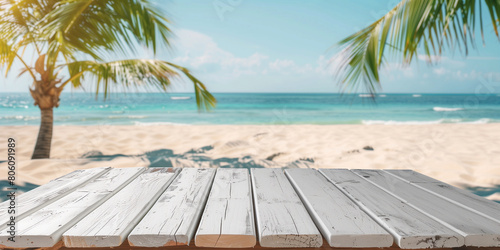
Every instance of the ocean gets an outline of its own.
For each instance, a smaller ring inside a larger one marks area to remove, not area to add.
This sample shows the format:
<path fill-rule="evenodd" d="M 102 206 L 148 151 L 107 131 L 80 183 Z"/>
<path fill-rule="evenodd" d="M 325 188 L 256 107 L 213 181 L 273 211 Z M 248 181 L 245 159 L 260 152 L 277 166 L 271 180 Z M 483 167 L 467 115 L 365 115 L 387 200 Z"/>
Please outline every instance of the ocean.
<path fill-rule="evenodd" d="M 141 125 L 164 124 L 426 124 L 449 123 L 471 123 L 475 124 L 500 122 L 500 95 L 448 94 L 378 94 L 373 96 L 362 94 L 286 94 L 264 93 L 218 93 L 214 94 L 218 101 L 216 109 L 207 113 L 197 111 L 193 94 L 137 93 L 112 93 L 107 100 L 89 93 L 62 93 L 60 107 L 55 109 L 55 125 Z M 0 93 L 0 125 L 40 125 L 39 107 L 33 106 L 33 101 L 29 93 Z"/>

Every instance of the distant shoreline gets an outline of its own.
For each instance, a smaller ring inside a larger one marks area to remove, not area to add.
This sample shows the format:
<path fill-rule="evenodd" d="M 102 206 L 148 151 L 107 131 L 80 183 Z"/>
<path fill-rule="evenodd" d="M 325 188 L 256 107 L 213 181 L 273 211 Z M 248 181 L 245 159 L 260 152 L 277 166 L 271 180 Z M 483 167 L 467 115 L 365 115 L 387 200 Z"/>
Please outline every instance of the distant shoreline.
<path fill-rule="evenodd" d="M 59 125 L 96 125 L 100 124 L 119 125 L 184 124 L 199 124 L 203 125 L 216 124 L 250 124 L 273 125 L 296 124 L 385 124 L 393 125 L 402 124 L 477 123 L 500 123 L 500 95 L 477 95 L 403 94 L 377 94 L 376 101 L 372 100 L 371 95 L 304 94 L 216 94 L 218 106 L 210 112 L 198 112 L 193 94 L 161 94 L 149 93 L 117 95 L 105 101 L 98 99 L 91 95 L 75 93 L 61 96 L 60 106 L 54 110 L 54 124 Z M 0 123 L 4 125 L 38 125 L 40 121 L 40 111 L 33 103 L 32 98 L 26 94 L 10 94 L 0 93 Z"/>
<path fill-rule="evenodd" d="M 325 126 L 323 127 L 330 126 L 417 126 L 415 127 L 424 126 L 455 125 L 473 125 L 496 124 L 500 125 L 500 121 L 491 122 L 487 121 L 488 117 L 474 122 L 462 122 L 442 123 L 438 121 L 412 121 L 408 122 L 388 121 L 369 121 L 362 123 L 348 123 L 326 124 L 303 123 L 271 124 L 188 124 L 163 122 L 157 123 L 149 123 L 127 124 L 105 124 L 107 123 L 99 124 L 54 124 L 55 127 L 93 127 L 93 126 L 97 127 L 101 126 L 136 127 L 163 126 L 197 126 L 201 127 L 206 126 Z M 8 125 L 0 124 L 0 127 L 38 127 L 40 126 L 35 124 L 25 125 Z"/>

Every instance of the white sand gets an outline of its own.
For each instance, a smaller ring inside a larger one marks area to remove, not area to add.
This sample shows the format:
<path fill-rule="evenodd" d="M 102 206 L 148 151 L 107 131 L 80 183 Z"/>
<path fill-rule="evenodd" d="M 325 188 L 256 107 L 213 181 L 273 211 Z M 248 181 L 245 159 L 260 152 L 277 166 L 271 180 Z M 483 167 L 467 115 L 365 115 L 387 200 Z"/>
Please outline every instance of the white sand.
<path fill-rule="evenodd" d="M 411 169 L 457 186 L 475 186 L 488 187 L 500 185 L 500 124 L 441 124 L 437 125 L 283 125 L 255 126 L 245 125 L 179 126 L 174 125 L 154 126 L 58 126 L 54 128 L 51 160 L 29 160 L 33 149 L 38 130 L 37 126 L 0 126 L 0 161 L 7 158 L 6 146 L 8 137 L 15 137 L 18 142 L 18 179 L 36 184 L 43 184 L 59 176 L 77 169 L 101 166 L 126 167 L 131 166 L 187 166 L 204 167 L 229 165 L 240 166 L 342 168 L 405 169 Z M 0 164 L 0 178 L 6 179 L 6 162 Z M 364 146 L 373 146 L 373 151 L 363 150 Z M 94 158 L 82 158 L 84 154 L 98 156 Z M 277 154 L 271 161 L 265 159 Z M 500 193 L 491 196 L 498 198 Z"/>

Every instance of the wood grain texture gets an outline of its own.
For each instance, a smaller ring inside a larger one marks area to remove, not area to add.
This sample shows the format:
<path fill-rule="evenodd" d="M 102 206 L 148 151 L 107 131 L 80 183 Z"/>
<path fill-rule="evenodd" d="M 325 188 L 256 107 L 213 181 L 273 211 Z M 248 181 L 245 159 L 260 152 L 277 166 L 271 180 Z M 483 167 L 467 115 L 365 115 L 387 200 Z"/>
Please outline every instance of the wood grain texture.
<path fill-rule="evenodd" d="M 390 173 L 401 177 L 412 183 L 441 183 L 441 181 L 435 179 L 425 175 L 419 173 L 412 170 L 402 169 L 403 170 L 395 169 L 393 170 L 385 170 Z"/>
<path fill-rule="evenodd" d="M 133 230 L 128 237 L 129 244 L 135 246 L 154 247 L 178 245 L 187 245 L 193 237 L 206 201 L 215 173 L 215 169 L 204 169 L 184 168 L 141 221 Z"/>
<path fill-rule="evenodd" d="M 8 241 L 9 235 L 4 229 L 0 233 L 0 246 L 21 248 L 26 247 L 51 247 L 61 239 L 64 232 L 111 197 L 114 194 L 129 183 L 142 172 L 145 168 L 125 168 L 121 169 L 112 169 L 94 180 L 77 189 L 73 192 L 17 222 L 16 242 Z"/>
<path fill-rule="evenodd" d="M 287 169 L 285 172 L 313 219 L 325 238 L 332 247 L 390 247 L 393 243 L 393 237 L 372 219 L 320 173 L 316 170 L 312 169 Z"/>
<path fill-rule="evenodd" d="M 203 248 L 196 247 L 193 240 L 189 245 L 175 246 L 162 247 L 154 248 L 142 247 L 130 246 L 126 240 L 122 245 L 110 249 L 117 250 L 178 250 L 188 250 L 203 249 Z M 329 246 L 328 242 L 324 241 L 323 242 L 322 246 L 315 249 L 322 250 L 396 250 L 400 249 L 396 244 L 390 247 L 378 248 L 334 248 Z M 459 248 L 435 248 L 432 250 L 500 250 L 500 247 L 489 247 L 491 248 L 484 247 L 480 248 L 474 247 L 463 247 Z M 62 241 L 61 241 L 52 248 L 39 248 L 36 250 L 73 250 L 76 248 L 68 248 L 64 246 Z M 271 248 L 274 250 L 311 250 L 311 248 Z M 108 248 L 78 248 L 78 250 L 110 250 L 109 246 Z M 240 248 L 212 248 L 209 250 L 240 250 Z M 253 249 L 271 249 L 269 248 L 261 247 L 258 243 Z"/>
<path fill-rule="evenodd" d="M 500 245 L 500 224 L 446 200 L 425 191 L 386 172 L 379 170 L 351 170 L 355 173 L 374 184 L 420 211 L 440 222 L 450 227 L 464 236 L 466 246 L 496 247 Z"/>
<path fill-rule="evenodd" d="M 367 213 L 390 233 L 392 234 L 397 244 L 404 249 L 460 247 L 464 245 L 464 237 L 458 233 L 439 223 L 404 202 L 389 194 L 349 170 L 339 169 L 321 169 L 320 171 L 334 184 L 361 207 Z"/>
<path fill-rule="evenodd" d="M 239 169 L 221 168 L 217 170 L 209 197 L 198 228 L 195 239 L 196 246 L 203 247 L 238 248 L 243 248 L 254 247 L 256 243 L 251 187 L 250 177 L 247 169 Z"/>
<path fill-rule="evenodd" d="M 77 170 L 55 179 L 43 185 L 16 197 L 16 220 L 18 221 L 38 210 L 54 202 L 83 185 L 95 179 L 110 170 L 112 168 L 93 168 L 95 169 Z M 0 203 L 0 228 L 5 229 L 11 214 L 8 213 L 9 201 Z"/>
<path fill-rule="evenodd" d="M 445 183 L 431 179 L 425 179 L 426 176 L 410 170 L 406 171 L 396 170 L 384 170 L 388 173 L 407 181 L 413 185 L 455 204 L 490 219 L 500 223 L 500 203 L 492 201 L 474 194 L 467 190 L 460 189 Z M 418 176 L 421 181 L 415 182 L 414 176 Z M 410 175 L 409 171 L 413 172 Z"/>
<path fill-rule="evenodd" d="M 173 180 L 176 175 L 176 170 L 169 168 L 149 168 L 136 178 L 129 184 L 77 223 L 62 235 L 65 246 L 72 247 L 112 247 L 121 245 L 131 231 L 139 222 L 163 192 Z"/>
<path fill-rule="evenodd" d="M 321 235 L 292 186 L 281 169 L 251 169 L 252 184 L 259 241 L 261 246 L 266 247 L 318 247 L 322 245 L 322 240 Z"/>

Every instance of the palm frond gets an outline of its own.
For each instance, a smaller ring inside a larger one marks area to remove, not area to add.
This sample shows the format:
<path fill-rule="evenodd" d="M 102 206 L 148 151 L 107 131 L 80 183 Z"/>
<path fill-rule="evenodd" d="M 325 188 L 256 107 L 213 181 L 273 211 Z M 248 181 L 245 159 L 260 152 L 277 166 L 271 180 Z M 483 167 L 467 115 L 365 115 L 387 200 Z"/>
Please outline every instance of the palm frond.
<path fill-rule="evenodd" d="M 207 90 L 204 84 L 192 75 L 187 69 L 171 63 L 158 60 L 140 60 L 136 59 L 107 62 L 109 57 L 116 57 L 118 53 L 130 55 L 138 45 L 152 49 L 155 54 L 160 47 L 169 47 L 169 34 L 168 21 L 149 0 L 0 0 L 0 67 L 8 73 L 15 60 L 20 60 L 24 66 L 21 74 L 29 72 L 35 81 L 42 83 L 59 84 L 60 80 L 59 73 L 66 70 L 69 72 L 69 79 L 58 86 L 59 93 L 70 83 L 75 87 L 81 87 L 86 78 L 94 78 L 96 93 L 103 92 L 106 98 L 113 86 L 132 87 L 156 88 L 162 91 L 167 91 L 172 79 L 185 75 L 194 85 L 197 104 L 200 110 L 212 109 L 216 103 L 215 99 Z M 35 48 L 38 56 L 34 55 L 35 62 L 24 61 L 22 53 L 28 48 Z"/>
<path fill-rule="evenodd" d="M 21 75 L 27 72 L 30 73 L 30 74 L 34 81 L 36 78 L 33 72 L 33 70 L 14 49 L 12 45 L 11 45 L 6 41 L 2 39 L 0 39 L 0 68 L 5 68 L 5 76 L 7 76 L 15 60 L 18 59 L 23 64 L 25 68 L 20 72 L 20 76 Z"/>
<path fill-rule="evenodd" d="M 159 60 L 148 60 L 134 59 L 130 60 L 125 60 L 101 63 L 93 61 L 79 61 L 70 63 L 66 65 L 69 71 L 70 78 L 59 87 L 62 88 L 71 81 L 73 87 L 77 88 L 82 86 L 82 82 L 89 78 L 91 81 L 96 83 L 96 95 L 103 91 L 105 99 L 113 87 L 123 86 L 127 88 L 132 87 L 147 87 L 152 86 L 165 92 L 171 84 L 171 80 L 179 77 L 181 73 L 190 79 L 194 86 L 197 105 L 200 110 L 209 110 L 215 107 L 216 101 L 214 97 L 209 93 L 204 84 L 192 75 L 186 68 L 167 62 Z"/>
<path fill-rule="evenodd" d="M 196 101 L 198 109 L 207 111 L 213 108 L 215 108 L 217 102 L 214 96 L 209 92 L 204 84 L 199 80 L 191 74 L 189 70 L 185 68 L 171 63 L 166 63 L 169 65 L 181 71 L 185 76 L 189 78 L 194 85 L 194 86 Z"/>
<path fill-rule="evenodd" d="M 147 0 L 67 0 L 58 2 L 53 10 L 43 19 L 42 31 L 47 40 L 55 43 L 50 49 L 54 51 L 61 50 L 60 47 L 64 46 L 70 55 L 75 51 L 83 52 L 94 59 L 102 61 L 106 52 L 130 54 L 134 49 L 133 43 L 143 44 L 156 52 L 160 44 L 168 45 L 168 38 L 170 31 L 167 26 L 168 20 L 155 10 Z"/>
<path fill-rule="evenodd" d="M 457 48 L 467 55 L 470 48 L 475 48 L 475 39 L 476 21 L 480 22 L 481 35 L 483 31 L 483 19 L 481 10 L 485 4 L 488 9 L 496 36 L 500 38 L 498 31 L 498 17 L 500 17 L 500 0 L 477 1 L 473 0 L 403 0 L 384 16 L 369 26 L 342 40 L 338 43 L 343 49 L 335 56 L 340 63 L 337 67 L 337 75 L 341 80 L 345 88 L 356 89 L 360 87 L 366 91 L 372 93 L 380 89 L 380 80 L 379 71 L 386 61 L 390 59 L 405 64 L 410 64 L 419 53 L 424 53 L 432 61 L 432 55 L 441 55 L 444 49 L 453 49 Z"/>
<path fill-rule="evenodd" d="M 12 53 L 12 46 L 6 41 L 2 39 L 0 41 L 0 66 L 4 67 L 5 64 L 11 64 L 14 58 L 14 53 Z"/>

